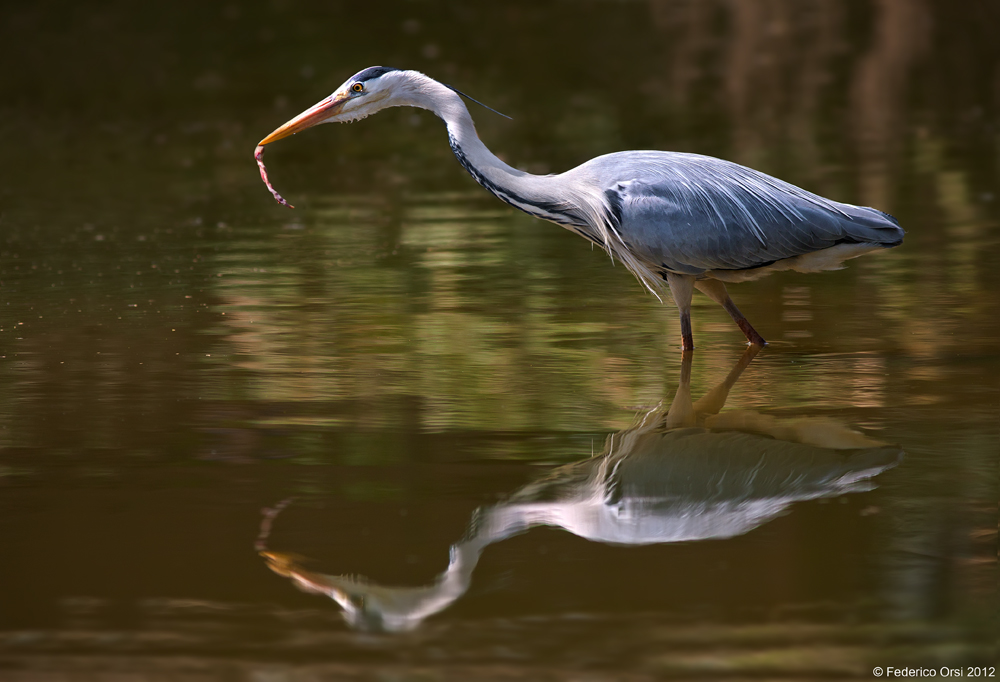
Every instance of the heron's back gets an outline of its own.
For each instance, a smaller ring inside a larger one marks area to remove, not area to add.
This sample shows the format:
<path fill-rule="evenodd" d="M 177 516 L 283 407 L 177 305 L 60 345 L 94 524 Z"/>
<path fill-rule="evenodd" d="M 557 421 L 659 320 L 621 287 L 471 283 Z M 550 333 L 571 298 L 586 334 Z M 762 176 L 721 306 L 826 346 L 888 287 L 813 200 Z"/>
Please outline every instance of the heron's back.
<path fill-rule="evenodd" d="M 657 270 L 697 275 L 712 271 L 738 271 L 758 268 L 843 245 L 837 252 L 848 258 L 874 248 L 888 248 L 901 244 L 904 232 L 894 217 L 875 209 L 832 201 L 752 169 L 712 157 L 682 153 L 639 151 L 611 154 L 597 158 L 565 174 L 575 180 L 593 183 L 604 192 L 614 224 L 630 251 Z"/>

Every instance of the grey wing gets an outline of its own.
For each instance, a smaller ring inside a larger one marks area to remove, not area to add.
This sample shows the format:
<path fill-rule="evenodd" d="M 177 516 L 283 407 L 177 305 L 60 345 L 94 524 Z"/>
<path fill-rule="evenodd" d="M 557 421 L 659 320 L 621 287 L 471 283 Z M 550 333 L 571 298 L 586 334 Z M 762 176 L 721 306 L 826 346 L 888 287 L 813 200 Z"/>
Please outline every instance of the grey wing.
<path fill-rule="evenodd" d="M 605 192 L 617 220 L 620 234 L 632 253 L 662 269 L 684 274 L 699 274 L 707 270 L 739 270 L 763 266 L 784 259 L 846 243 L 894 246 L 900 243 L 904 233 L 894 218 L 878 210 L 828 200 L 752 169 L 718 159 L 698 155 L 662 154 L 639 157 L 642 170 L 634 179 L 615 183 Z"/>

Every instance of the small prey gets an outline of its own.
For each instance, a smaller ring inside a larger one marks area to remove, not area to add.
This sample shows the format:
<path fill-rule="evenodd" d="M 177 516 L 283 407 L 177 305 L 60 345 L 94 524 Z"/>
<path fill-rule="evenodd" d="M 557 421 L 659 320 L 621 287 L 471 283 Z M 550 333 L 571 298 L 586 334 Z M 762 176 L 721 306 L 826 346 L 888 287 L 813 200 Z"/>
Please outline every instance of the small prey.
<path fill-rule="evenodd" d="M 278 203 L 291 209 L 295 208 L 278 193 L 269 180 L 263 160 L 264 145 L 257 145 L 254 156 L 259 167 L 260 173 L 262 179 L 273 196 Z"/>

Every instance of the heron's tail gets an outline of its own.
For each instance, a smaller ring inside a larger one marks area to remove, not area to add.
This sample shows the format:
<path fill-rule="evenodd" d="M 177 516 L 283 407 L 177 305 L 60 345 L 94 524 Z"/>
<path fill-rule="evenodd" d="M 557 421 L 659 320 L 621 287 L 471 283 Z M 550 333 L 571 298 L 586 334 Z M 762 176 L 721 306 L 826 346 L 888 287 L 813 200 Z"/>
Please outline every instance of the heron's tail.
<path fill-rule="evenodd" d="M 843 221 L 844 237 L 839 243 L 873 244 L 886 248 L 891 248 L 902 244 L 905 233 L 894 216 L 874 208 L 842 204 L 838 207 L 848 220 Z"/>

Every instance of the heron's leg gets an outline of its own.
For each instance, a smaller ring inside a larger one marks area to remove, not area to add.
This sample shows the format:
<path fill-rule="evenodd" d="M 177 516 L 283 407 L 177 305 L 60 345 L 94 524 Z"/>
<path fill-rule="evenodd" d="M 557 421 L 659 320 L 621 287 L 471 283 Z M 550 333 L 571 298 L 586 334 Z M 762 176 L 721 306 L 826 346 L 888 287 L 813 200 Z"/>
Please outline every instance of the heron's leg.
<path fill-rule="evenodd" d="M 728 294 L 725 285 L 720 281 L 711 279 L 697 280 L 693 286 L 713 300 L 721 305 L 736 323 L 744 334 L 750 344 L 762 346 L 766 345 L 766 341 L 752 326 L 747 319 L 738 309 Z"/>
<path fill-rule="evenodd" d="M 682 336 L 682 351 L 689 351 L 694 349 L 690 315 L 693 288 L 696 284 L 694 276 L 688 275 L 681 275 L 668 272 L 665 276 L 675 302 L 679 310 Z"/>

